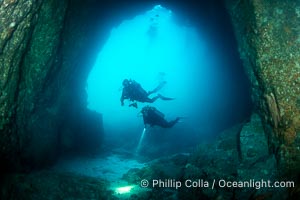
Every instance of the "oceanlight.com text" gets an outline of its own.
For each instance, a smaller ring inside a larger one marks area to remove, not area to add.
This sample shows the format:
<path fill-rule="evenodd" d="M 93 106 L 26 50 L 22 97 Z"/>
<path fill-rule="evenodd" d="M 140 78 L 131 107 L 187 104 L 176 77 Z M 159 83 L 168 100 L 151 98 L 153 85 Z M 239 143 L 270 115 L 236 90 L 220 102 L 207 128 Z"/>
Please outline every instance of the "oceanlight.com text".
<path fill-rule="evenodd" d="M 154 179 L 149 181 L 145 179 L 144 178 L 141 182 L 141 187 L 164 188 L 173 188 L 177 189 L 182 187 L 191 188 L 209 188 L 214 189 L 215 187 L 222 188 L 253 188 L 257 189 L 264 188 L 290 188 L 295 187 L 295 183 L 292 181 L 273 181 L 261 179 L 261 180 L 250 179 L 245 181 L 246 180 L 240 181 L 235 181 L 222 179 L 216 180 L 217 179 L 209 180 L 211 181 L 201 179 L 193 180 L 188 179 L 183 181 L 182 180 L 170 179 Z"/>

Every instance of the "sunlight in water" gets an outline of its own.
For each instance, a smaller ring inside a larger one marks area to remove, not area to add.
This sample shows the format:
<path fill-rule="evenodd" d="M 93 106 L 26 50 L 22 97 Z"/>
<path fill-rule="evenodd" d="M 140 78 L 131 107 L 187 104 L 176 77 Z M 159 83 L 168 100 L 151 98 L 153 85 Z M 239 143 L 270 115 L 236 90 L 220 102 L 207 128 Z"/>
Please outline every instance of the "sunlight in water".
<path fill-rule="evenodd" d="M 162 95 L 176 98 L 176 101 L 166 102 L 159 100 L 153 104 L 172 118 L 179 115 L 192 117 L 191 115 L 199 103 L 207 101 L 209 92 L 207 92 L 208 75 L 210 70 L 203 58 L 203 51 L 204 45 L 200 40 L 194 28 L 181 26 L 177 25 L 173 18 L 173 12 L 161 6 L 157 5 L 151 10 L 130 20 L 126 20 L 117 27 L 112 30 L 109 38 L 99 54 L 96 62 L 90 74 L 87 82 L 88 104 L 88 108 L 103 114 L 104 127 L 107 131 L 118 133 L 122 132 L 124 129 L 129 130 L 136 131 L 142 127 L 142 120 L 137 117 L 138 110 L 128 107 L 129 102 L 125 102 L 125 107 L 120 107 L 121 85 L 124 78 L 133 79 L 140 83 L 144 89 L 148 91 L 153 89 L 162 81 L 167 81 L 166 87 L 159 91 Z M 121 123 L 126 126 L 117 126 Z M 139 109 L 144 105 L 139 104 Z M 202 94 L 195 92 L 200 90 Z"/>

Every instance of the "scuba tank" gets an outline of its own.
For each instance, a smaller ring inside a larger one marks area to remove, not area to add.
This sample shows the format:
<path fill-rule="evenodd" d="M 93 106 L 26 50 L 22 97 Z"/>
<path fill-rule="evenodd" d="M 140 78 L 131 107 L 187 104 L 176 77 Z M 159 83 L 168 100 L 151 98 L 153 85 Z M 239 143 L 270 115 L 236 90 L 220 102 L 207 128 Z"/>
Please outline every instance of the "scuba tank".
<path fill-rule="evenodd" d="M 153 106 L 153 110 L 154 114 L 162 118 L 164 118 L 165 115 L 161 112 L 155 108 Z"/>
<path fill-rule="evenodd" d="M 145 106 L 142 110 L 142 112 L 144 115 L 151 116 L 151 115 L 154 116 L 159 116 L 160 118 L 164 118 L 165 115 L 154 107 L 149 106 Z"/>

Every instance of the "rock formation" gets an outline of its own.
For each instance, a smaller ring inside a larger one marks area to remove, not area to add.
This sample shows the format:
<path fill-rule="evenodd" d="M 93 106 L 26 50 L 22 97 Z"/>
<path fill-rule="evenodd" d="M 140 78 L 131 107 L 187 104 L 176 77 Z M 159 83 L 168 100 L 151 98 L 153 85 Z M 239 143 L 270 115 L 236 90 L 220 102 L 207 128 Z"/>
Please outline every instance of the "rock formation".
<path fill-rule="evenodd" d="M 275 154 L 282 174 L 291 175 L 296 171 L 300 171 L 300 152 L 299 148 L 300 142 L 300 108 L 299 104 L 300 92 L 300 28 L 299 24 L 300 18 L 300 1 L 269 1 L 265 0 L 259 1 L 247 1 L 245 0 L 233 1 L 228 0 L 227 3 L 228 10 L 231 16 L 237 40 L 238 40 L 240 56 L 244 63 L 244 67 L 252 84 L 252 99 L 256 106 L 256 110 L 263 119 L 264 129 L 268 137 L 269 152 Z"/>
<path fill-rule="evenodd" d="M 58 151 L 77 147 L 76 142 L 86 138 L 79 130 L 84 128 L 89 137 L 94 139 L 96 145 L 100 145 L 101 135 L 101 116 L 94 114 L 86 109 L 85 81 L 91 64 L 96 53 L 90 50 L 92 42 L 97 31 L 92 29 L 94 17 L 94 12 L 88 12 L 94 7 L 89 5 L 90 1 L 68 1 L 52 0 L 48 1 L 30 0 L 5 0 L 0 2 L 0 58 L 1 62 L 0 85 L 0 131 L 1 135 L 0 142 L 0 157 L 5 165 L 1 165 L 2 171 L 11 170 L 15 171 L 24 170 L 49 164 L 56 159 Z M 93 119 L 91 124 L 86 124 L 84 119 Z"/>

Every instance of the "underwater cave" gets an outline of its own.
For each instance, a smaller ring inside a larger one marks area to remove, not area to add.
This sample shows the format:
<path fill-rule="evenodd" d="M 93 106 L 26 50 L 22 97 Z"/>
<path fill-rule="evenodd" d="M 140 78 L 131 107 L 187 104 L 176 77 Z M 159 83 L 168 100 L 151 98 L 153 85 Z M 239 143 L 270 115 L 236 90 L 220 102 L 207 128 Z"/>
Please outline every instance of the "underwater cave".
<path fill-rule="evenodd" d="M 111 30 L 108 38 L 98 55 L 97 59 L 88 77 L 87 84 L 88 108 L 99 113 L 103 116 L 103 126 L 106 134 L 105 138 L 119 138 L 118 146 L 126 144 L 123 138 L 139 138 L 140 133 L 144 126 L 141 117 L 137 117 L 145 104 L 139 102 L 139 108 L 128 107 L 129 103 L 125 101 L 126 105 L 121 107 L 119 101 L 122 91 L 122 81 L 128 78 L 136 81 L 149 90 L 154 88 L 162 82 L 167 82 L 158 92 L 165 96 L 175 97 L 175 101 L 166 101 L 158 100 L 152 103 L 158 110 L 162 110 L 169 118 L 174 118 L 178 115 L 183 117 L 182 122 L 167 133 L 163 130 L 153 130 L 158 137 L 165 138 L 169 142 L 173 140 L 177 143 L 178 138 L 182 137 L 181 143 L 187 145 L 189 141 L 206 141 L 212 138 L 222 130 L 250 117 L 251 104 L 248 80 L 243 70 L 238 54 L 232 30 L 230 33 L 229 18 L 223 20 L 223 28 L 210 21 L 212 16 L 202 16 L 207 17 L 206 22 L 197 22 L 197 28 L 192 26 L 191 18 L 175 13 L 180 11 L 180 7 L 176 7 L 174 12 L 160 5 L 155 5 L 151 8 L 138 16 L 123 21 Z M 178 151 L 180 144 L 174 145 Z"/>
<path fill-rule="evenodd" d="M 299 66 L 300 28 L 300 1 L 252 1 L 248 0 L 178 1 L 142 1 L 53 0 L 49 1 L 27 0 L 11 1 L 5 0 L 0 3 L 0 56 L 1 62 L 0 85 L 0 155 L 2 162 L 0 169 L 0 199 L 234 199 L 297 199 L 299 195 L 300 154 L 299 150 L 300 114 Z"/>

